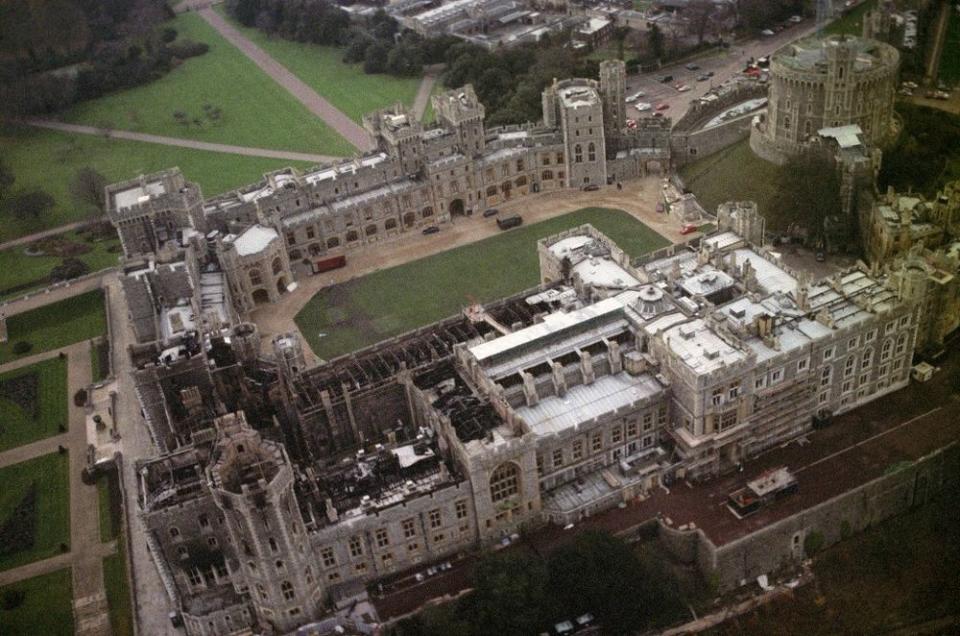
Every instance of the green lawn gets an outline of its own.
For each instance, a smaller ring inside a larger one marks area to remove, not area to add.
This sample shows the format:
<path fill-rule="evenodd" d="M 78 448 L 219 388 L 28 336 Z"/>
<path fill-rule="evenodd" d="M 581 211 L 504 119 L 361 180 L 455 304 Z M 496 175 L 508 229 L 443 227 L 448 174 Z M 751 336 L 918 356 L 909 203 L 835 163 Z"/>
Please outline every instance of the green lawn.
<path fill-rule="evenodd" d="M 860 36 L 862 35 L 863 16 L 876 5 L 876 0 L 866 0 L 847 14 L 840 17 L 829 24 L 824 30 L 826 34 L 846 34 Z"/>
<path fill-rule="evenodd" d="M 118 553 L 104 559 L 103 564 L 103 570 L 104 582 L 108 604 L 110 621 L 113 636 L 133 636 L 134 632 L 133 621 L 127 579 L 126 562 L 121 541 Z"/>
<path fill-rule="evenodd" d="M 950 85 L 960 85 L 960 11 L 951 11 L 947 33 L 940 59 L 939 79 Z"/>
<path fill-rule="evenodd" d="M 338 109 L 359 123 L 363 114 L 401 102 L 412 107 L 420 82 L 420 78 L 401 78 L 383 74 L 364 74 L 362 64 L 348 64 L 343 62 L 343 49 L 268 37 L 257 29 L 245 27 L 231 19 L 221 4 L 214 8 L 247 37 Z"/>
<path fill-rule="evenodd" d="M 143 174 L 178 166 L 188 179 L 199 184 L 207 197 L 259 180 L 265 172 L 289 166 L 308 167 L 309 163 L 235 155 L 79 134 L 72 134 L 40 129 L 0 127 L 0 155 L 16 176 L 15 187 L 27 189 L 42 188 L 54 197 L 56 206 L 41 218 L 30 220 L 17 219 L 7 212 L 0 213 L 0 242 L 38 231 L 87 218 L 95 211 L 88 206 L 78 205 L 69 193 L 69 185 L 80 168 L 90 167 L 99 171 L 111 182 L 124 180 Z M 0 281 L 14 276 L 0 259 Z"/>
<path fill-rule="evenodd" d="M 188 12 L 164 24 L 177 30 L 180 37 L 207 43 L 211 48 L 206 54 L 188 60 L 165 76 L 151 83 L 78 104 L 63 116 L 72 122 L 229 144 L 335 155 L 347 155 L 353 153 L 353 147 L 307 109 L 197 15 Z M 192 119 L 202 116 L 204 103 L 221 108 L 223 117 L 219 123 L 180 125 L 173 117 L 174 111 L 184 111 Z"/>
<path fill-rule="evenodd" d="M 64 260 L 57 256 L 30 256 L 25 253 L 26 246 L 20 246 L 0 251 L 0 300 L 25 294 L 30 291 L 50 284 L 49 274 L 53 268 Z M 117 249 L 119 245 L 119 239 L 115 236 L 109 239 L 96 240 L 89 243 L 92 250 L 76 257 L 87 264 L 91 272 L 118 265 L 118 252 L 110 252 L 110 248 Z M 60 235 L 63 239 L 79 243 L 85 242 L 82 235 L 73 231 Z"/>
<path fill-rule="evenodd" d="M 687 188 L 695 194 L 701 204 L 708 212 L 715 213 L 718 205 L 731 200 L 752 200 L 758 203 L 760 211 L 767 219 L 771 229 L 780 228 L 779 221 L 769 204 L 774 195 L 780 168 L 755 156 L 749 146 L 749 140 L 745 139 L 718 152 L 681 167 L 680 174 Z"/>
<path fill-rule="evenodd" d="M 107 379 L 109 372 L 109 361 L 110 349 L 109 344 L 104 337 L 95 341 L 91 341 L 91 360 L 92 378 L 95 383 Z"/>
<path fill-rule="evenodd" d="M 106 331 L 106 322 L 102 290 L 94 290 L 89 292 L 22 313 L 13 315 L 8 320 L 9 341 L 0 345 L 0 365 L 14 358 L 32 355 L 63 347 L 84 340 L 104 335 Z M 19 356 L 13 352 L 14 344 L 20 341 L 25 341 L 33 344 L 31 350 Z"/>
<path fill-rule="evenodd" d="M 60 554 L 60 543 L 69 544 L 70 535 L 69 480 L 69 461 L 67 455 L 54 452 L 34 459 L 0 468 L 0 526 L 0 570 L 5 570 Z M 24 500 L 31 487 L 35 493 L 34 507 L 15 520 L 11 519 L 13 513 Z M 25 540 L 24 547 L 18 549 L 13 542 L 18 539 Z"/>
<path fill-rule="evenodd" d="M 296 317 L 297 324 L 317 355 L 329 359 L 457 313 L 474 299 L 480 302 L 491 301 L 537 285 L 540 280 L 536 243 L 538 239 L 588 222 L 609 236 L 630 255 L 637 256 L 668 244 L 667 240 L 623 211 L 603 208 L 588 208 L 505 233 L 325 289 L 316 295 Z"/>
<path fill-rule="evenodd" d="M 97 479 L 98 499 L 101 542 L 106 543 L 119 537 L 122 523 L 120 516 L 120 497 L 116 474 L 112 471 L 101 475 Z"/>
<path fill-rule="evenodd" d="M 0 604 L 0 634 L 7 636 L 28 636 L 33 635 L 56 636 L 72 636 L 74 632 L 72 604 L 72 589 L 71 570 L 66 568 L 0 587 L 0 598 L 4 598 L 8 593 L 19 592 L 24 594 L 22 602 L 19 606 L 11 610 L 5 610 Z"/>
<path fill-rule="evenodd" d="M 68 402 L 66 361 L 58 358 L 53 358 L 0 375 L 0 451 L 5 451 L 18 446 L 59 434 L 59 426 L 68 424 Z"/>

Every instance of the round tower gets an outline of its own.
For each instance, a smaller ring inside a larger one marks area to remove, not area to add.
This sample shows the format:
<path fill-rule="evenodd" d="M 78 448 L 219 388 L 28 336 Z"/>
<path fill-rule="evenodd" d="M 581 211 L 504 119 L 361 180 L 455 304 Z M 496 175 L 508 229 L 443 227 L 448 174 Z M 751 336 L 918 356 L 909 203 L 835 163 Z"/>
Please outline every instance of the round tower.
<path fill-rule="evenodd" d="M 258 328 L 255 323 L 245 322 L 234 326 L 231 336 L 231 345 L 236 356 L 239 362 L 244 365 L 254 363 L 259 356 L 260 346 L 260 337 Z"/>

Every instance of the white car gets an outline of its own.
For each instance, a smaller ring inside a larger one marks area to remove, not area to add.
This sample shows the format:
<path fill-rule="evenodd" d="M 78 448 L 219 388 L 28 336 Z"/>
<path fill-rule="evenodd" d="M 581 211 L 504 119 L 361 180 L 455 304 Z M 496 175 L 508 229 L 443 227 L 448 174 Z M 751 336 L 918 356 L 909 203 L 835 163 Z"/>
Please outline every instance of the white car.
<path fill-rule="evenodd" d="M 771 30 L 769 29 L 765 29 L 760 32 L 761 35 L 767 37 L 775 35 L 773 34 L 775 33 Z"/>
<path fill-rule="evenodd" d="M 644 102 L 640 102 L 634 105 L 637 111 L 643 112 L 648 111 L 653 109 L 652 104 Z"/>
<path fill-rule="evenodd" d="M 635 93 L 626 97 L 626 102 L 630 103 L 636 101 L 640 98 L 645 96 L 645 94 L 642 90 Z"/>
<path fill-rule="evenodd" d="M 675 89 L 679 92 L 686 92 L 691 90 L 689 86 L 685 84 L 681 84 L 683 85 L 680 85 Z"/>
<path fill-rule="evenodd" d="M 794 15 L 789 18 L 789 22 L 796 24 L 802 22 L 803 18 L 802 17 L 798 15 Z"/>

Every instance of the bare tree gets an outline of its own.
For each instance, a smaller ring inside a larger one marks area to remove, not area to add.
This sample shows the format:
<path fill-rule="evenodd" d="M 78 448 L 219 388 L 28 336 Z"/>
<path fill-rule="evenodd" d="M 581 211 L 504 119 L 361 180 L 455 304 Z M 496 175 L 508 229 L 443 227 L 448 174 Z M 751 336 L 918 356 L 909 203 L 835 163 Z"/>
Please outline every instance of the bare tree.
<path fill-rule="evenodd" d="M 91 167 L 84 167 L 77 171 L 69 187 L 71 193 L 77 202 L 93 206 L 102 213 L 105 209 L 105 188 L 108 180 L 100 173 Z"/>
<path fill-rule="evenodd" d="M 691 27 L 697 35 L 698 44 L 702 44 L 715 9 L 712 0 L 690 0 L 684 13 L 690 21 Z"/>

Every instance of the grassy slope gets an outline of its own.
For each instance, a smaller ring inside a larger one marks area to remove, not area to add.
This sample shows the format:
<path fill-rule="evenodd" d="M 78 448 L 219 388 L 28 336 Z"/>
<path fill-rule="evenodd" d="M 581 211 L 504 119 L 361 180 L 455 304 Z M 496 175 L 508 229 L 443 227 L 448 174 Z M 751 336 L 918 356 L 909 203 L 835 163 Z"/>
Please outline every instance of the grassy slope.
<path fill-rule="evenodd" d="M 210 51 L 204 55 L 186 60 L 183 64 L 155 82 L 79 104 L 64 115 L 68 121 L 93 125 L 106 123 L 115 128 L 238 145 L 336 155 L 351 154 L 353 147 L 308 110 L 198 16 L 194 14 L 183 14 L 166 24 L 176 29 L 181 37 L 210 44 Z M 221 107 L 223 115 L 221 123 L 183 126 L 174 120 L 173 113 L 178 110 L 188 113 L 191 119 L 202 115 L 202 106 L 206 103 Z"/>
<path fill-rule="evenodd" d="M 951 12 L 945 43 L 941 55 L 939 73 L 939 79 L 951 85 L 960 84 L 960 11 L 955 10 Z"/>
<path fill-rule="evenodd" d="M 876 5 L 876 0 L 866 0 L 846 15 L 840 17 L 828 25 L 825 29 L 826 34 L 839 34 L 862 35 L 862 22 L 864 14 Z M 841 6 L 838 2 L 837 6 Z"/>
<path fill-rule="evenodd" d="M 359 123 L 363 115 L 377 109 L 389 106 L 399 101 L 412 107 L 421 78 L 399 78 L 384 74 L 368 75 L 363 72 L 362 64 L 347 64 L 342 61 L 343 49 L 268 37 L 256 29 L 244 27 L 230 18 L 221 4 L 214 8 L 251 40 L 337 108 Z"/>
<path fill-rule="evenodd" d="M 0 364 L 18 357 L 11 351 L 15 342 L 24 341 L 32 343 L 32 349 L 24 355 L 31 355 L 59 348 L 106 333 L 106 322 L 102 290 L 96 290 L 19 314 L 11 316 L 8 320 L 9 341 L 0 345 Z M 64 322 L 65 316 L 69 316 L 69 322 Z"/>
<path fill-rule="evenodd" d="M 774 210 L 771 210 L 769 204 L 774 194 L 779 171 L 778 167 L 755 156 L 749 146 L 749 140 L 745 140 L 681 168 L 680 173 L 688 189 L 692 191 L 706 210 L 714 214 L 718 205 L 729 200 L 751 200 L 756 201 L 772 229 L 780 226 Z"/>
<path fill-rule="evenodd" d="M 18 296 L 27 293 L 29 289 L 19 289 L 9 292 L 3 291 L 14 287 L 36 282 L 30 289 L 42 287 L 49 284 L 49 276 L 51 269 L 64 259 L 54 256 L 29 256 L 24 253 L 25 245 L 0 251 L 0 300 L 9 297 Z M 108 252 L 109 248 L 119 245 L 119 238 L 113 238 L 109 240 L 99 240 L 90 244 L 93 250 L 77 257 L 88 265 L 92 272 L 118 265 L 118 254 Z M 65 239 L 81 243 L 85 240 L 74 232 L 69 232 L 62 235 Z"/>
<path fill-rule="evenodd" d="M 0 155 L 16 175 L 16 186 L 27 189 L 42 188 L 54 197 L 57 205 L 42 218 L 32 221 L 22 221 L 5 212 L 0 213 L 0 242 L 86 218 L 93 211 L 89 207 L 76 204 L 69 192 L 69 185 L 80 168 L 88 166 L 98 170 L 110 181 L 118 181 L 176 166 L 191 180 L 200 184 L 205 195 L 209 196 L 259 180 L 265 172 L 291 165 L 307 168 L 308 163 L 226 154 L 77 134 L 69 134 L 46 130 L 0 129 Z M 0 277 L 9 274 L 0 261 Z"/>
<path fill-rule="evenodd" d="M 35 483 L 37 487 L 36 504 L 36 528 L 34 546 L 30 549 L 0 557 L 0 571 L 60 554 L 60 543 L 69 543 L 70 534 L 69 483 L 69 462 L 67 454 L 52 453 L 0 469 L 0 483 L 3 487 L 0 491 L 0 525 L 4 522 L 12 511 L 20 502 L 31 484 Z"/>
<path fill-rule="evenodd" d="M 457 313 L 473 300 L 486 302 L 535 286 L 540 279 L 536 243 L 537 239 L 589 222 L 609 236 L 629 254 L 636 256 L 666 245 L 665 239 L 623 211 L 599 208 L 588 208 L 369 275 L 350 282 L 324 289 L 312 299 L 296 318 L 297 324 L 319 357 L 329 358 L 372 344 L 386 338 Z"/>
<path fill-rule="evenodd" d="M 126 570 L 126 564 L 121 542 L 119 552 L 103 560 L 103 570 L 104 582 L 108 604 L 111 628 L 113 636 L 134 636 L 133 619 L 130 603 L 130 595 L 128 590 Z"/>
<path fill-rule="evenodd" d="M 18 590 L 25 594 L 23 603 L 14 610 L 4 610 L 0 607 L 0 634 L 12 636 L 25 636 L 31 634 L 42 634 L 48 636 L 71 636 L 74 632 L 72 606 L 72 591 L 71 570 L 66 568 L 15 583 L 0 588 L 0 597 L 9 591 Z"/>
<path fill-rule="evenodd" d="M 3 425 L 0 429 L 0 452 L 34 441 L 59 434 L 59 425 L 67 425 L 67 384 L 66 361 L 55 358 L 0 375 L 0 383 L 16 377 L 36 373 L 39 381 L 39 396 L 38 418 L 34 419 L 22 409 L 10 400 L 0 397 L 0 421 Z"/>

